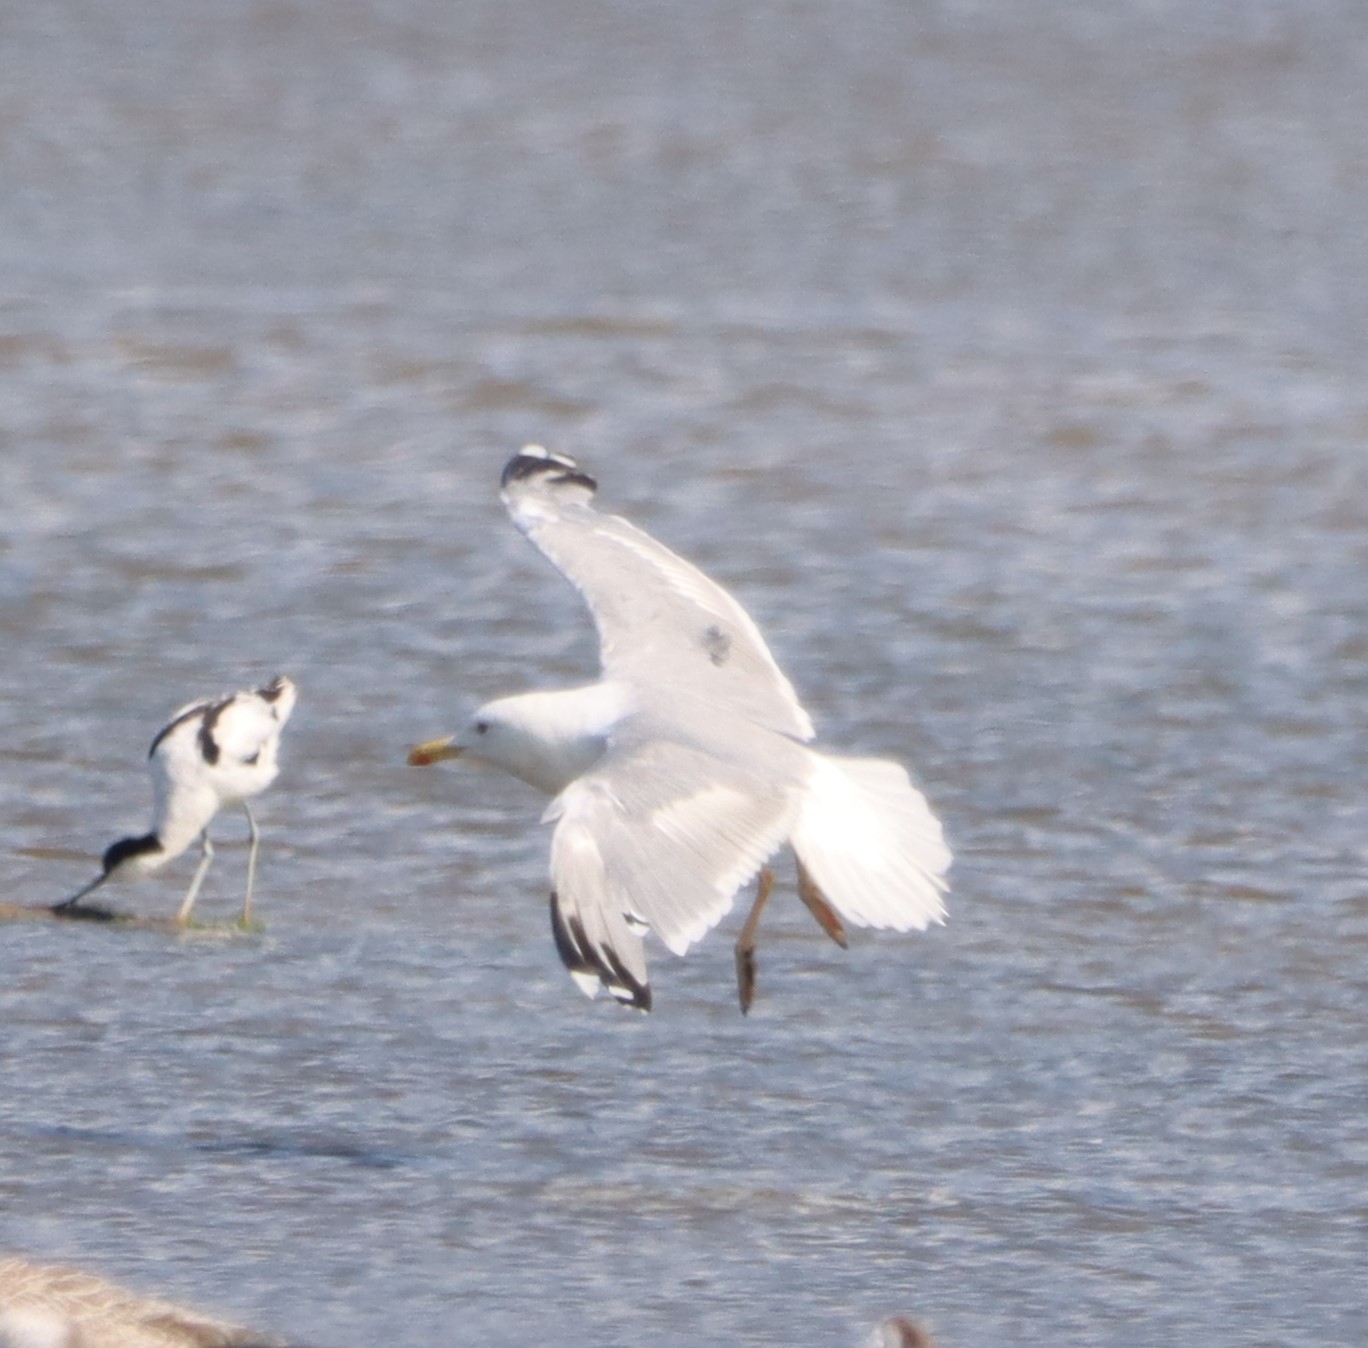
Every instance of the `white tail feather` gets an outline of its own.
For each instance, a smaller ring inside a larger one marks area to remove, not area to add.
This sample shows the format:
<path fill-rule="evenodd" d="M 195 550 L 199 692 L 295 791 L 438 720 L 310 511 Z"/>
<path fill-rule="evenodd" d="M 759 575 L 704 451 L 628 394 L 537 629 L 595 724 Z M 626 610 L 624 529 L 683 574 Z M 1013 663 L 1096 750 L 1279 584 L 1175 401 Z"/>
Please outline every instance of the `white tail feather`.
<path fill-rule="evenodd" d="M 946 913 L 940 896 L 948 889 L 944 876 L 952 859 L 939 822 L 900 764 L 885 760 L 840 758 L 811 753 L 812 772 L 790 843 L 821 891 L 842 916 L 857 925 L 905 931 L 943 922 Z"/>

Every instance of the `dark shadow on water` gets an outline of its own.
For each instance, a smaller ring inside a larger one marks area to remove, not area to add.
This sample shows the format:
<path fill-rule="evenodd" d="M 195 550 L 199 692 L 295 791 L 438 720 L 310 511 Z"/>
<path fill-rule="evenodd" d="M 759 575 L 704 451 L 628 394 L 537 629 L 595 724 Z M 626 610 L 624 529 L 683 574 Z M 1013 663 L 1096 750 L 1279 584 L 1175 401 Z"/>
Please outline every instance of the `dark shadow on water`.
<path fill-rule="evenodd" d="M 421 1164 L 421 1157 L 380 1150 L 350 1139 L 306 1134 L 247 1134 L 236 1136 L 190 1137 L 125 1132 L 64 1125 L 57 1125 L 29 1130 L 5 1130 L 8 1135 L 22 1143 L 41 1144 L 56 1150 L 183 1152 L 273 1160 L 331 1159 L 369 1170 L 393 1170 Z"/>

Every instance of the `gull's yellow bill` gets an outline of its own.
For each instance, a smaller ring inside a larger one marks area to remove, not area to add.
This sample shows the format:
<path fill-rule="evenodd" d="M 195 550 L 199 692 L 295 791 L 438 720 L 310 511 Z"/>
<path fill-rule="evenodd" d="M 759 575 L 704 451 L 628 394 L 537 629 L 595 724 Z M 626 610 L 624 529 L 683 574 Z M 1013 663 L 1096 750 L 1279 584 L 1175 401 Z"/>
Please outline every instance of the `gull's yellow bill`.
<path fill-rule="evenodd" d="M 443 760 L 460 756 L 463 750 L 452 742 L 454 737 L 424 742 L 410 750 L 407 761 L 410 766 L 428 766 Z"/>

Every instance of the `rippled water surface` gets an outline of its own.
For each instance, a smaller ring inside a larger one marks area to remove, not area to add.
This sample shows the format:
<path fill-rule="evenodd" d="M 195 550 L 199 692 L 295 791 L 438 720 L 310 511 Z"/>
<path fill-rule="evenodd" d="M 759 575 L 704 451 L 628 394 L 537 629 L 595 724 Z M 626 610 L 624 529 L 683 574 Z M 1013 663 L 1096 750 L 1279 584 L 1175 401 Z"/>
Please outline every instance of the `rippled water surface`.
<path fill-rule="evenodd" d="M 49 902 L 85 881 L 107 842 L 147 824 L 146 742 L 183 700 L 288 671 L 302 688 L 279 783 L 262 801 L 261 934 L 226 938 L 34 923 L 0 925 L 0 1240 L 337 1348 L 517 1343 L 846 1345 L 894 1310 L 926 1317 L 949 1348 L 1049 1344 L 1359 1345 L 1368 1339 L 1368 988 L 1368 385 L 1364 379 L 1368 15 L 1346 3 L 732 4 L 162 3 L 18 4 L 0 13 L 0 527 L 0 901 Z M 581 455 L 619 509 L 730 585 L 759 621 L 829 743 L 907 761 L 938 808 L 957 854 L 950 925 L 921 937 L 859 933 L 842 954 L 789 898 L 769 910 L 756 1013 L 735 1011 L 729 924 L 683 962 L 655 952 L 653 1016 L 583 1000 L 558 965 L 548 933 L 541 802 L 492 773 L 404 767 L 407 745 L 451 729 L 477 698 L 589 676 L 596 652 L 577 598 L 507 524 L 495 490 L 504 458 L 531 439 Z M 235 914 L 245 863 L 242 820 L 224 817 L 203 910 Z M 191 858 L 117 897 L 144 914 L 175 911 Z"/>

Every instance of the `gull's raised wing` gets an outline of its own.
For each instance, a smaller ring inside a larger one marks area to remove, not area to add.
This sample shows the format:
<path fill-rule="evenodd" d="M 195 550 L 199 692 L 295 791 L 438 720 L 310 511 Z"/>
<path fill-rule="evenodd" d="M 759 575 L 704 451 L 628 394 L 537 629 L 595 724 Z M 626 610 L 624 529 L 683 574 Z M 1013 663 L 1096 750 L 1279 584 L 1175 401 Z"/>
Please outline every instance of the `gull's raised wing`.
<path fill-rule="evenodd" d="M 730 910 L 736 893 L 785 841 L 799 809 L 795 795 L 698 747 L 638 732 L 615 744 L 595 768 L 572 783 L 549 805 L 545 818 L 556 823 L 551 846 L 552 923 L 560 958 L 590 995 L 601 985 L 620 1001 L 649 1010 L 650 997 L 642 935 L 649 928 L 676 954 L 682 955 Z"/>
<path fill-rule="evenodd" d="M 665 691 L 675 685 L 725 711 L 767 728 L 806 741 L 814 736 L 812 723 L 748 614 L 722 587 L 625 519 L 600 513 L 590 503 L 597 484 L 570 459 L 530 446 L 508 463 L 502 478 L 503 498 L 516 525 L 581 593 L 591 612 L 599 635 L 603 676 Z"/>

